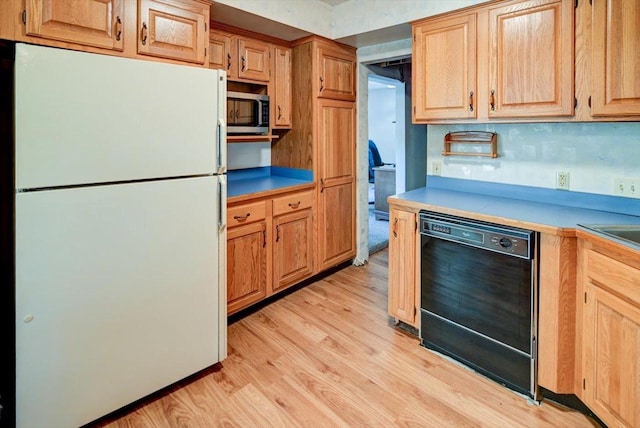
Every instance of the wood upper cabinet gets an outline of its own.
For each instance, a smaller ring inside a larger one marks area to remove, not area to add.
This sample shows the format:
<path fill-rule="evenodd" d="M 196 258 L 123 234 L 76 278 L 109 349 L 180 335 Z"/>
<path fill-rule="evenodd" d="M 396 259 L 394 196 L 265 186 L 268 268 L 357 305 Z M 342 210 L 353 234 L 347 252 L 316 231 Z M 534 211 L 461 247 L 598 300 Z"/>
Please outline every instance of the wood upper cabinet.
<path fill-rule="evenodd" d="M 200 64 L 204 64 L 206 59 L 206 50 L 209 44 L 208 28 L 209 16 L 209 8 L 206 4 L 187 0 L 138 0 L 138 41 L 137 45 L 138 53 L 142 55 L 148 55 Z"/>
<path fill-rule="evenodd" d="M 413 121 L 417 123 L 434 121 L 468 119 L 538 118 L 570 116 L 574 115 L 574 5 L 572 0 L 512 0 L 493 3 L 464 12 L 456 13 L 437 18 L 428 18 L 413 24 L 414 39 L 412 69 L 413 81 Z"/>
<path fill-rule="evenodd" d="M 318 58 L 317 62 L 318 66 L 318 81 L 315 83 L 318 85 L 317 96 L 323 98 L 327 98 L 343 100 L 355 101 L 356 93 L 356 64 L 355 55 L 351 52 L 338 46 L 319 44 L 317 51 Z"/>
<path fill-rule="evenodd" d="M 227 77 L 231 76 L 235 71 L 232 60 L 232 37 L 223 33 L 212 30 L 211 29 L 209 39 L 209 67 L 215 69 L 219 69 L 227 71 Z"/>
<path fill-rule="evenodd" d="M 291 54 L 291 48 L 273 45 L 274 63 L 274 77 L 273 81 L 274 91 L 271 101 L 271 107 L 273 114 L 272 124 L 274 128 L 290 128 L 292 125 L 292 90 L 291 73 L 292 69 Z"/>
<path fill-rule="evenodd" d="M 418 250 L 417 219 L 415 213 L 392 207 L 390 208 L 389 255 L 389 273 L 388 312 L 390 316 L 417 328 L 419 324 L 417 305 L 417 299 L 419 287 L 418 278 Z"/>
<path fill-rule="evenodd" d="M 26 35 L 96 47 L 118 51 L 122 51 L 124 47 L 124 0 L 26 0 L 25 6 L 26 20 Z"/>
<path fill-rule="evenodd" d="M 265 84 L 269 82 L 271 73 L 271 45 L 267 42 L 235 34 L 226 30 L 212 29 L 209 36 L 210 59 L 209 64 L 210 68 L 222 69 L 226 71 L 228 79 L 233 80 L 256 82 Z"/>
<path fill-rule="evenodd" d="M 477 117 L 476 46 L 476 14 L 473 13 L 452 18 L 431 21 L 413 27 L 413 56 L 412 63 L 415 68 L 413 72 L 414 80 L 412 88 L 412 96 L 414 104 L 413 120 L 473 118 Z"/>
<path fill-rule="evenodd" d="M 574 107 L 574 41 L 573 37 L 574 19 L 574 3 L 570 0 L 537 0 L 519 2 L 500 7 L 493 7 L 489 11 L 489 117 L 572 116 Z"/>
<path fill-rule="evenodd" d="M 237 77 L 240 79 L 268 82 L 270 79 L 270 47 L 269 43 L 258 40 L 250 39 L 242 37 L 237 37 L 237 59 L 238 63 L 237 70 Z"/>
<path fill-rule="evenodd" d="M 266 297 L 267 290 L 270 285 L 268 263 L 268 243 L 265 201 L 228 208 L 228 215 L 229 228 L 227 234 L 227 307 L 228 315 L 236 312 Z"/>
<path fill-rule="evenodd" d="M 317 265 L 320 270 L 324 270 L 355 256 L 355 201 L 354 197 L 355 173 L 355 135 L 356 129 L 355 106 L 352 102 L 324 99 L 320 99 L 318 105 L 319 118 L 317 131 L 318 137 L 317 158 L 320 186 L 318 193 L 318 219 L 317 226 L 319 243 Z"/>
<path fill-rule="evenodd" d="M 601 0 L 593 2 L 591 26 L 592 46 L 592 62 L 591 115 L 596 116 L 617 116 L 640 115 L 640 3 L 636 0 Z"/>
<path fill-rule="evenodd" d="M 628 254 L 596 247 L 587 242 L 580 246 L 579 261 L 583 267 L 582 283 L 584 294 L 584 307 L 582 321 L 582 365 L 583 385 L 582 398 L 586 405 L 609 426 L 640 427 L 640 253 L 629 249 Z"/>

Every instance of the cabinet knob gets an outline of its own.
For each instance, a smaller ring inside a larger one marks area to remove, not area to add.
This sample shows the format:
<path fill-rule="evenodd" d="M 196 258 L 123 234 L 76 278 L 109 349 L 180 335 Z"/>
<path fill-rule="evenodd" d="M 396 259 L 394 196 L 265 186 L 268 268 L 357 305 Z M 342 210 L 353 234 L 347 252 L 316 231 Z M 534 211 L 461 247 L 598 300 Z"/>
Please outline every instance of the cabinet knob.
<path fill-rule="evenodd" d="M 234 215 L 233 219 L 234 218 L 237 221 L 243 221 L 247 220 L 247 219 L 250 215 L 250 213 L 248 213 L 244 215 Z"/>
<path fill-rule="evenodd" d="M 146 22 L 143 22 L 142 26 L 141 35 L 141 41 L 142 45 L 146 45 L 146 43 L 148 35 L 147 26 Z"/>
<path fill-rule="evenodd" d="M 115 28 L 116 34 L 115 38 L 118 42 L 119 41 L 121 40 L 122 28 L 122 21 L 119 15 L 118 17 L 117 15 Z"/>
<path fill-rule="evenodd" d="M 288 206 L 293 209 L 297 209 L 300 206 L 301 202 L 302 201 L 299 201 L 295 203 L 289 203 Z"/>

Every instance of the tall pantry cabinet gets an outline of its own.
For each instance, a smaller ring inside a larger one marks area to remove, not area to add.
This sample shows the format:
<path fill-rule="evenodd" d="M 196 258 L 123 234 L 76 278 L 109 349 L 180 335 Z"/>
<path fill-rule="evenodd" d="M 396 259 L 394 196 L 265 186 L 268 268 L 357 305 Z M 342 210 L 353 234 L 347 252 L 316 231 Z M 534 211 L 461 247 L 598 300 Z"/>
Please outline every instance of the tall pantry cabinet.
<path fill-rule="evenodd" d="M 272 165 L 292 168 L 311 169 L 314 175 L 317 216 L 315 223 L 316 249 L 315 272 L 322 271 L 353 258 L 356 252 L 355 239 L 355 162 L 356 116 L 355 100 L 356 59 L 355 48 L 343 45 L 315 36 L 311 36 L 294 43 L 292 55 L 292 93 L 296 104 L 293 110 L 293 128 L 272 146 Z"/>

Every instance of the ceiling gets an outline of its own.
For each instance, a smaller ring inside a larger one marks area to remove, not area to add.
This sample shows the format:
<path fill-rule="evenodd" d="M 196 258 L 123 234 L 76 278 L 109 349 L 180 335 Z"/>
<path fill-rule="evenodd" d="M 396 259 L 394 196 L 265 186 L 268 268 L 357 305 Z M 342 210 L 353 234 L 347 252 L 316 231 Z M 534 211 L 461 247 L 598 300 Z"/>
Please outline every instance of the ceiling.
<path fill-rule="evenodd" d="M 303 30 L 280 23 L 218 2 L 214 2 L 211 7 L 211 15 L 215 16 L 215 20 L 236 27 L 249 30 L 288 41 L 295 40 L 310 35 L 310 33 Z M 407 39 L 411 37 L 411 26 L 407 23 L 364 33 L 354 35 L 339 39 L 336 41 L 356 47 L 361 47 L 399 40 Z M 318 0 L 333 6 L 344 3 L 350 0 Z"/>

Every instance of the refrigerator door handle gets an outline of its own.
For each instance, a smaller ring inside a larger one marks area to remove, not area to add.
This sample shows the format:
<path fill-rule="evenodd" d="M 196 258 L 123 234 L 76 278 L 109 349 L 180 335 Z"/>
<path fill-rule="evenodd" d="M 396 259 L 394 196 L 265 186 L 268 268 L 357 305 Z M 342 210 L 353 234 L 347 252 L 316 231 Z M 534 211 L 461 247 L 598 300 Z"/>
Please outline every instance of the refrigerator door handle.
<path fill-rule="evenodd" d="M 217 81 L 218 85 L 218 101 L 217 136 L 217 174 L 223 174 L 226 172 L 227 158 L 227 146 L 226 142 L 227 132 L 226 120 L 227 114 L 227 79 L 226 72 L 222 70 L 218 70 L 218 77 Z"/>
<path fill-rule="evenodd" d="M 218 228 L 219 232 L 223 232 L 226 228 L 227 223 L 226 220 L 226 189 L 227 191 L 226 182 L 226 176 L 222 175 L 218 177 Z"/>
<path fill-rule="evenodd" d="M 217 163 L 216 168 L 217 174 L 224 174 L 226 171 L 226 125 L 222 119 L 218 119 L 217 130 Z"/>

